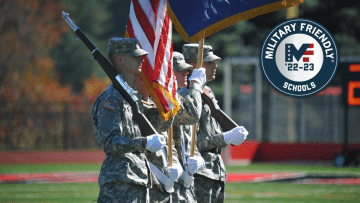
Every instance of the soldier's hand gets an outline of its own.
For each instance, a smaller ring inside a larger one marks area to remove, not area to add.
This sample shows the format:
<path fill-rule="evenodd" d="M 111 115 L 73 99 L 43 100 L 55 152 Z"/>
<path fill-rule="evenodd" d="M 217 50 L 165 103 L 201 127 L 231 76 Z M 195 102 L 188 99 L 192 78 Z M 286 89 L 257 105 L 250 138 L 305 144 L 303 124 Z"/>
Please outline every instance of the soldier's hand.
<path fill-rule="evenodd" d="M 180 177 L 181 173 L 180 175 L 180 171 L 177 167 L 173 166 L 169 166 L 171 167 L 166 168 L 166 172 L 169 178 L 175 181 L 176 180 Z"/>
<path fill-rule="evenodd" d="M 198 69 L 194 69 L 192 72 L 191 76 L 189 78 L 190 81 L 195 81 L 201 85 L 202 87 L 205 84 L 206 80 L 206 75 L 205 71 L 206 72 L 205 68 L 200 68 Z"/>
<path fill-rule="evenodd" d="M 152 134 L 154 135 L 147 136 L 146 139 L 147 139 L 146 146 L 145 148 L 150 151 L 152 152 L 156 152 L 161 149 L 161 147 L 165 144 L 165 140 L 164 136 L 157 134 Z"/>
<path fill-rule="evenodd" d="M 237 126 L 239 127 L 233 128 L 232 130 L 225 132 L 224 133 L 224 140 L 226 144 L 240 145 L 247 137 L 248 133 L 249 134 L 247 130 L 242 126 Z"/>
<path fill-rule="evenodd" d="M 187 168 L 189 172 L 189 173 L 194 174 L 198 172 L 198 171 L 203 169 L 205 165 L 204 159 L 201 157 L 188 157 L 187 160 Z"/>

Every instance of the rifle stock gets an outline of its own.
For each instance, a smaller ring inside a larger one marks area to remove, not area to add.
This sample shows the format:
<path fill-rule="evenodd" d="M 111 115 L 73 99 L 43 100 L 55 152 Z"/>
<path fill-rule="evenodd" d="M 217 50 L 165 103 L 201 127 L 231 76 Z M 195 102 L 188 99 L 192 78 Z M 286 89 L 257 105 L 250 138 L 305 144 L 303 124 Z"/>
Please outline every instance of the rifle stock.
<path fill-rule="evenodd" d="M 144 115 L 140 110 L 138 103 L 139 99 L 135 95 L 134 91 L 119 74 L 107 59 L 103 55 L 92 43 L 88 38 L 81 30 L 80 28 L 76 26 L 74 22 L 68 17 L 68 14 L 63 11 L 62 16 L 65 20 L 71 27 L 74 31 L 77 36 L 86 46 L 91 52 L 94 58 L 99 64 L 105 72 L 112 82 L 114 86 L 120 93 L 127 102 L 131 105 L 133 114 L 133 119 L 138 125 L 143 136 L 151 135 L 157 133 L 155 129 Z"/>
<path fill-rule="evenodd" d="M 211 115 L 220 125 L 223 130 L 224 131 L 228 131 L 238 126 L 233 120 L 229 117 L 220 109 L 216 108 L 212 100 L 204 93 L 202 93 L 201 96 L 203 101 L 209 105 L 211 111 Z"/>

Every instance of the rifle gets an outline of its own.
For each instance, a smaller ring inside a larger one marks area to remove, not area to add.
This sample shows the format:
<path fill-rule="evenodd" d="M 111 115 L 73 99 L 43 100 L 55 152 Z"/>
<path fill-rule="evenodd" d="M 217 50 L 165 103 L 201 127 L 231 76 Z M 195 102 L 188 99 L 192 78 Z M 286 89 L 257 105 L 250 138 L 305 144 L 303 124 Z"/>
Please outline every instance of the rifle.
<path fill-rule="evenodd" d="M 211 115 L 219 124 L 223 131 L 227 131 L 239 126 L 230 118 L 220 109 L 216 108 L 213 102 L 209 96 L 202 92 L 201 96 L 203 101 L 209 105 L 211 111 Z M 202 67 L 203 61 L 203 53 L 204 45 L 205 31 L 200 34 L 200 36 L 198 53 L 197 68 Z M 194 124 L 193 128 L 192 137 L 192 143 L 190 152 L 190 156 L 193 157 L 193 155 L 194 157 L 196 137 L 195 139 L 197 124 Z"/>
<path fill-rule="evenodd" d="M 209 105 L 211 111 L 211 115 L 219 124 L 223 130 L 224 131 L 228 131 L 238 126 L 233 120 L 229 117 L 220 109 L 216 108 L 212 100 L 204 93 L 202 93 L 201 96 L 203 101 Z"/>
<path fill-rule="evenodd" d="M 76 35 L 86 46 L 92 53 L 93 57 L 99 64 L 111 80 L 114 86 L 120 93 L 129 104 L 131 105 L 133 114 L 133 119 L 138 125 L 140 129 L 141 133 L 144 137 L 148 135 L 157 134 L 156 130 L 154 128 L 148 120 L 144 115 L 144 114 L 140 112 L 140 109 L 138 105 L 139 100 L 136 96 L 134 91 L 126 82 L 122 77 L 115 69 L 111 64 L 102 54 L 92 43 L 76 24 L 67 16 L 69 15 L 62 10 L 62 16 L 64 19 L 70 26 L 74 31 Z"/>

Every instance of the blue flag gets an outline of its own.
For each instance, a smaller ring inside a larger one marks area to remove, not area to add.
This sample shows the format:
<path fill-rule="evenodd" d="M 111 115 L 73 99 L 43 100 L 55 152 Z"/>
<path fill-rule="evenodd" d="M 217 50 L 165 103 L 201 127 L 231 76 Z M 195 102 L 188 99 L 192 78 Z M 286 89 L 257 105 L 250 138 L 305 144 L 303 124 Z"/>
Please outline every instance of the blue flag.
<path fill-rule="evenodd" d="M 169 15 L 177 31 L 186 42 L 199 42 L 199 35 L 205 31 L 205 37 L 209 36 L 214 33 L 232 25 L 238 22 L 271 12 L 298 5 L 304 2 L 302 0 L 169 0 L 168 9 Z"/>

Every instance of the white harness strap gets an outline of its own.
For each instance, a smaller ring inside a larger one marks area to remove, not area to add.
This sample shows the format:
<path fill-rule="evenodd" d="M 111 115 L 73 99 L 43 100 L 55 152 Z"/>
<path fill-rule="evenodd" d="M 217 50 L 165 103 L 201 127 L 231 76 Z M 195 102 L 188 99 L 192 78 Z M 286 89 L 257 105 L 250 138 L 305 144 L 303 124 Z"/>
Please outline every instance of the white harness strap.
<path fill-rule="evenodd" d="M 183 129 L 183 127 L 181 124 L 180 128 L 182 140 L 182 144 L 183 158 L 184 167 L 185 169 L 182 174 L 180 178 L 182 179 L 184 183 L 184 187 L 187 188 L 191 188 L 189 187 L 193 184 L 194 178 L 191 174 L 190 176 L 187 169 L 186 149 L 185 148 L 185 137 Z M 190 126 L 190 132 L 192 132 L 192 126 Z"/>
<path fill-rule="evenodd" d="M 166 186 L 165 188 L 167 192 L 171 193 L 174 192 L 174 187 L 173 189 L 174 182 L 173 180 L 169 178 L 153 164 L 150 162 L 149 161 L 150 168 L 158 180 Z"/>
<path fill-rule="evenodd" d="M 185 141 L 184 130 L 182 124 L 180 127 L 180 133 L 182 140 L 182 149 L 183 161 L 185 167 L 187 164 L 186 156 Z M 191 125 L 190 132 L 192 132 L 192 127 Z"/>
<path fill-rule="evenodd" d="M 150 168 L 158 180 L 165 185 L 165 190 L 169 193 L 175 192 L 174 191 L 174 181 L 167 176 L 153 164 L 149 161 Z M 159 155 L 160 156 L 162 157 L 164 166 L 167 165 L 167 161 L 166 151 L 164 147 L 162 146 L 161 150 L 158 151 Z M 162 152 L 162 156 L 161 154 Z"/>
<path fill-rule="evenodd" d="M 147 187 L 146 196 L 146 203 L 150 203 L 149 191 L 149 187 Z"/>

